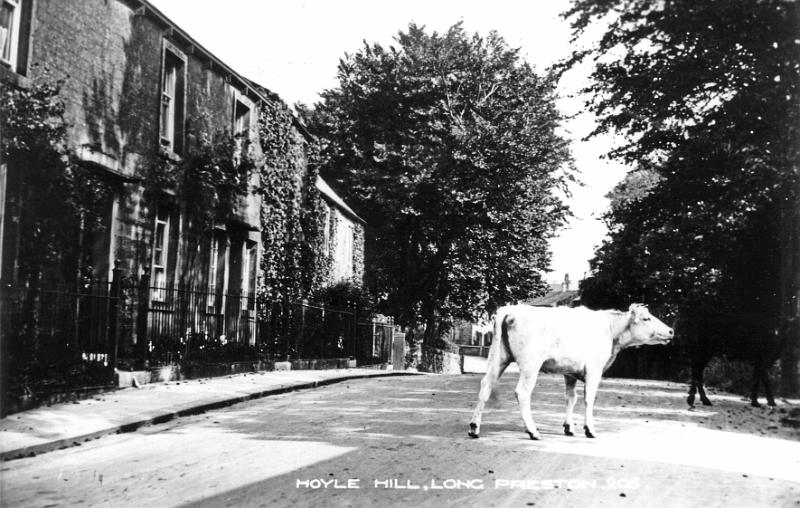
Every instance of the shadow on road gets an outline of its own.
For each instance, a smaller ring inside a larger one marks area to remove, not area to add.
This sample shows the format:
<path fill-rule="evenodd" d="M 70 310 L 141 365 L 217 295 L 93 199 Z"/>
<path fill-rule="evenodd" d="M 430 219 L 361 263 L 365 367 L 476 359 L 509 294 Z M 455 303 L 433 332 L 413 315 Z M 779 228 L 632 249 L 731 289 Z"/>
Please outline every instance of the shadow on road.
<path fill-rule="evenodd" d="M 512 372 L 504 375 L 484 414 L 482 438 L 468 439 L 466 429 L 476 400 L 481 375 L 396 377 L 358 380 L 253 401 L 143 429 L 37 457 L 17 460 L 3 470 L 3 500 L 11 506 L 145 506 L 449 506 L 534 505 L 559 506 L 610 504 L 685 506 L 786 506 L 800 498 L 800 442 L 712 428 L 713 422 L 728 417 L 725 404 L 737 404 L 725 398 L 719 406 L 688 412 L 681 384 L 608 379 L 602 384 L 595 411 L 598 439 L 563 436 L 563 378 L 542 374 L 532 399 L 533 415 L 544 439 L 530 442 L 525 435 L 512 391 L 519 375 Z M 582 425 L 582 408 L 579 402 L 576 424 Z"/>

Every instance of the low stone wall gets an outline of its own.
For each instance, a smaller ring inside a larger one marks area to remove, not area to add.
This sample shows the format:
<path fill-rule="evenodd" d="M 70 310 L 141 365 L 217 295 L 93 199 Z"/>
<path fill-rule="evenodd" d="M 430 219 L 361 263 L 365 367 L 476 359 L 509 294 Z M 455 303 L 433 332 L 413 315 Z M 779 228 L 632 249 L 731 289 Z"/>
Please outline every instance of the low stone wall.
<path fill-rule="evenodd" d="M 176 364 L 139 371 L 116 371 L 117 383 L 118 387 L 138 386 L 150 383 L 165 382 L 181 380 L 215 377 L 252 372 L 282 370 L 312 370 L 352 368 L 356 366 L 355 361 L 348 358 L 334 358 L 332 359 L 298 359 L 281 362 L 263 360 L 257 361 L 205 364 L 192 364 L 184 365 Z"/>
<path fill-rule="evenodd" d="M 341 369 L 355 367 L 355 360 L 351 360 L 348 358 L 335 358 L 331 359 L 304 359 L 290 360 L 291 366 L 291 370 L 309 370 L 332 369 Z"/>
<path fill-rule="evenodd" d="M 434 348 L 423 347 L 421 353 L 421 358 L 417 369 L 422 372 L 445 374 L 462 374 L 461 363 L 461 355 L 453 352 Z"/>

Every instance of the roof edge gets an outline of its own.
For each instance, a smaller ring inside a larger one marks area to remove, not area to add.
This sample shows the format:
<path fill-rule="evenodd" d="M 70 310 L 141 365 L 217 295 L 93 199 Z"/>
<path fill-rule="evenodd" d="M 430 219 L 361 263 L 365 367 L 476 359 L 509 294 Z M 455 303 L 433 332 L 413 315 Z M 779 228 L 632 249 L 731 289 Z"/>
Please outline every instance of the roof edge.
<path fill-rule="evenodd" d="M 315 185 L 318 190 L 341 209 L 347 215 L 364 225 L 366 224 L 366 221 L 359 217 L 336 193 L 321 176 L 318 176 Z"/>

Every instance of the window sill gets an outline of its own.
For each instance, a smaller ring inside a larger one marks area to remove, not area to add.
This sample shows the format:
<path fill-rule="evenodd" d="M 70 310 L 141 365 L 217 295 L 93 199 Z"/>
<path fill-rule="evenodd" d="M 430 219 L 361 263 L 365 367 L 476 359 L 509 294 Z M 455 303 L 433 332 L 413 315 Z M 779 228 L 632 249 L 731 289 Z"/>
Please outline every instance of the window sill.
<path fill-rule="evenodd" d="M 169 148 L 159 145 L 159 155 L 173 162 L 178 163 L 182 162 L 182 157 L 173 151 Z"/>
<path fill-rule="evenodd" d="M 10 68 L 8 64 L 4 62 L 0 62 L 0 82 L 7 83 L 17 87 L 27 89 L 31 87 L 31 80 L 28 78 L 17 73 Z"/>

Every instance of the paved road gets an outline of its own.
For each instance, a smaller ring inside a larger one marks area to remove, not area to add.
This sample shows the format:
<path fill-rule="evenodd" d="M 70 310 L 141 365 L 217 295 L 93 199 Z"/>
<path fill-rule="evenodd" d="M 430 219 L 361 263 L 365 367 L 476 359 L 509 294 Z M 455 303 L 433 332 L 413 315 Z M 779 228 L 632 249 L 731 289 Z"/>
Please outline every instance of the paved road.
<path fill-rule="evenodd" d="M 772 428 L 773 410 L 749 409 L 738 397 L 718 395 L 716 407 L 690 412 L 684 407 L 684 386 L 659 382 L 608 380 L 602 384 L 596 411 L 598 439 L 561 436 L 563 384 L 559 377 L 542 375 L 533 398 L 534 415 L 544 440 L 533 443 L 523 432 L 512 391 L 518 374 L 510 373 L 503 378 L 496 397 L 487 408 L 480 440 L 469 439 L 466 433 L 480 375 L 403 377 L 360 380 L 257 400 L 125 434 L 110 436 L 80 446 L 2 463 L 2 506 L 67 506 L 481 506 L 800 506 L 800 441 L 795 431 Z M 752 429 L 752 422 L 764 421 L 764 429 Z"/>

